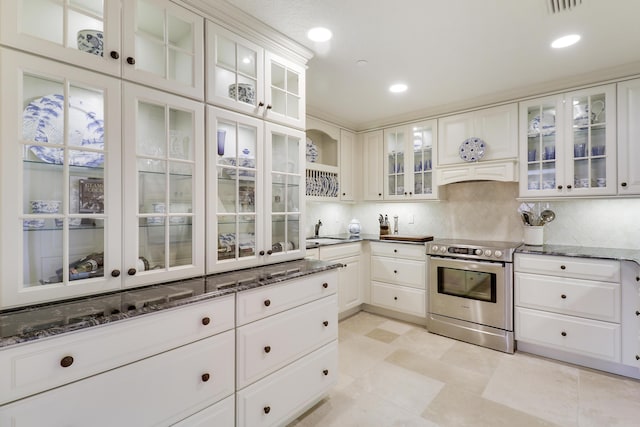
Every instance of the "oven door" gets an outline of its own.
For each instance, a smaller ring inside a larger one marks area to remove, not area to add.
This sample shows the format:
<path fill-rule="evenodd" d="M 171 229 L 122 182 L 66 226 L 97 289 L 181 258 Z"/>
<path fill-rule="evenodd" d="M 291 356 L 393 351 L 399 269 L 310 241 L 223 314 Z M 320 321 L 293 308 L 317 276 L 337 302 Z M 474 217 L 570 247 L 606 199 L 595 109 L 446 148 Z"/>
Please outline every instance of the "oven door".
<path fill-rule="evenodd" d="M 485 262 L 472 260 L 463 260 L 430 256 L 429 261 L 429 313 L 450 317 L 506 330 L 513 330 L 512 297 L 512 263 Z"/>

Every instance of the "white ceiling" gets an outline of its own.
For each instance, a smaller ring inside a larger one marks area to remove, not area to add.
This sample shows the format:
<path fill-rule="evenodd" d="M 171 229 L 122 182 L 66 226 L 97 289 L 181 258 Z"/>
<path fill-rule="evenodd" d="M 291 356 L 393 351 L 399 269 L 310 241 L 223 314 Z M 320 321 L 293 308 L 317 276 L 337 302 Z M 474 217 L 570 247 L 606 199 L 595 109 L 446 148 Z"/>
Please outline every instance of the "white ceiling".
<path fill-rule="evenodd" d="M 330 120 L 355 130 L 363 130 L 404 120 L 411 120 L 473 107 L 640 73 L 640 0 L 582 0 L 582 4 L 570 10 L 555 14 L 550 13 L 546 0 L 225 0 L 313 51 L 316 55 L 308 62 L 307 81 L 307 110 L 309 114 Z M 313 26 L 329 27 L 334 35 L 331 41 L 317 45 L 306 39 L 306 31 Z M 563 50 L 552 50 L 549 45 L 555 37 L 578 32 L 583 38 L 577 45 Z M 402 94 L 390 94 L 388 85 L 400 81 L 407 83 L 410 89 Z M 369 62 L 363 67 L 355 64 L 360 58 Z"/>

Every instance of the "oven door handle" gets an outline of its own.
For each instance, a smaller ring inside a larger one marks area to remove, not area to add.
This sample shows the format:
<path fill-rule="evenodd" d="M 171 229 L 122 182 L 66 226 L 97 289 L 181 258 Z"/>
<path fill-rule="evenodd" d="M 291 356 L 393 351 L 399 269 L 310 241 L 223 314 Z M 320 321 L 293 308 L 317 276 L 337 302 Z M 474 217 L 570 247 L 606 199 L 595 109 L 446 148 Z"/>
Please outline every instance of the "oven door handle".
<path fill-rule="evenodd" d="M 432 261 L 431 263 L 439 266 L 455 268 L 472 271 L 481 270 L 481 265 L 491 270 L 503 270 L 506 264 L 503 262 L 484 262 L 479 260 L 465 259 L 454 259 L 446 257 L 432 256 L 428 256 Z"/>

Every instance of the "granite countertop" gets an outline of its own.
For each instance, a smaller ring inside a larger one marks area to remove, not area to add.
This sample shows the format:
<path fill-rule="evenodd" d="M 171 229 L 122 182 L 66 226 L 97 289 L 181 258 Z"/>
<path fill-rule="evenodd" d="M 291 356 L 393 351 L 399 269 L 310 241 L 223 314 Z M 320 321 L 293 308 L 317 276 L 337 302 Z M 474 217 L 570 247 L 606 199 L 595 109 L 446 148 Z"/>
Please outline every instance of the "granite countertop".
<path fill-rule="evenodd" d="M 0 311 L 0 349 L 13 345 L 131 318 L 180 306 L 224 296 L 308 275 L 339 268 L 341 264 L 333 262 L 305 259 L 240 270 L 174 282 L 56 302 Z"/>
<path fill-rule="evenodd" d="M 589 258 L 607 259 L 623 261 L 632 261 L 640 266 L 640 250 L 611 248 L 587 247 L 563 245 L 546 245 L 536 246 L 524 245 L 519 247 L 515 253 L 520 253 L 550 255 L 574 257 Z"/>
<path fill-rule="evenodd" d="M 387 239 L 381 239 L 379 234 L 361 234 L 356 236 L 345 233 L 343 234 L 325 235 L 318 237 L 321 239 L 330 239 L 330 242 L 326 241 L 322 243 L 315 243 L 307 242 L 306 249 L 311 249 L 330 245 L 341 244 L 364 241 L 372 241 L 390 243 L 398 243 L 420 245 L 425 245 L 425 242 L 416 242 Z M 314 239 L 313 237 L 309 237 L 306 239 Z"/>

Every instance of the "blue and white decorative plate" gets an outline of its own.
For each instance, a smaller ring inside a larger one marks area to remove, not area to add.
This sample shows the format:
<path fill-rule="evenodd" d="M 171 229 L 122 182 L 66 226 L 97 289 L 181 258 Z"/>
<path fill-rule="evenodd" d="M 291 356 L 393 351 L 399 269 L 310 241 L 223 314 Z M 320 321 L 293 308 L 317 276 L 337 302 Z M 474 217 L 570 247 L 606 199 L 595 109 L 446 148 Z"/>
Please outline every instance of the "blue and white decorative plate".
<path fill-rule="evenodd" d="M 462 143 L 459 150 L 460 157 L 465 161 L 470 162 L 474 162 L 479 160 L 483 157 L 486 145 L 484 141 L 477 137 L 469 138 Z"/>
<path fill-rule="evenodd" d="M 542 115 L 536 115 L 529 123 L 529 127 L 528 132 L 529 136 L 534 136 L 541 133 L 546 136 L 552 134 L 555 130 L 555 114 L 548 112 L 543 112 Z"/>
<path fill-rule="evenodd" d="M 41 160 L 48 163 L 62 164 L 64 153 L 62 149 L 64 140 L 64 96 L 60 94 L 51 94 L 34 100 L 28 104 L 23 113 L 23 138 L 40 143 L 60 145 L 60 148 L 47 146 L 30 146 L 30 150 Z M 87 151 L 80 151 L 86 148 L 104 150 L 104 120 L 101 106 L 89 105 L 88 101 L 74 97 L 69 97 L 68 114 L 68 122 L 69 130 L 68 135 L 69 161 L 70 165 L 79 166 L 97 167 L 104 162 L 104 153 Z"/>
<path fill-rule="evenodd" d="M 318 151 L 317 147 L 310 138 L 306 137 L 306 160 L 309 162 L 316 162 L 318 157 Z"/>

